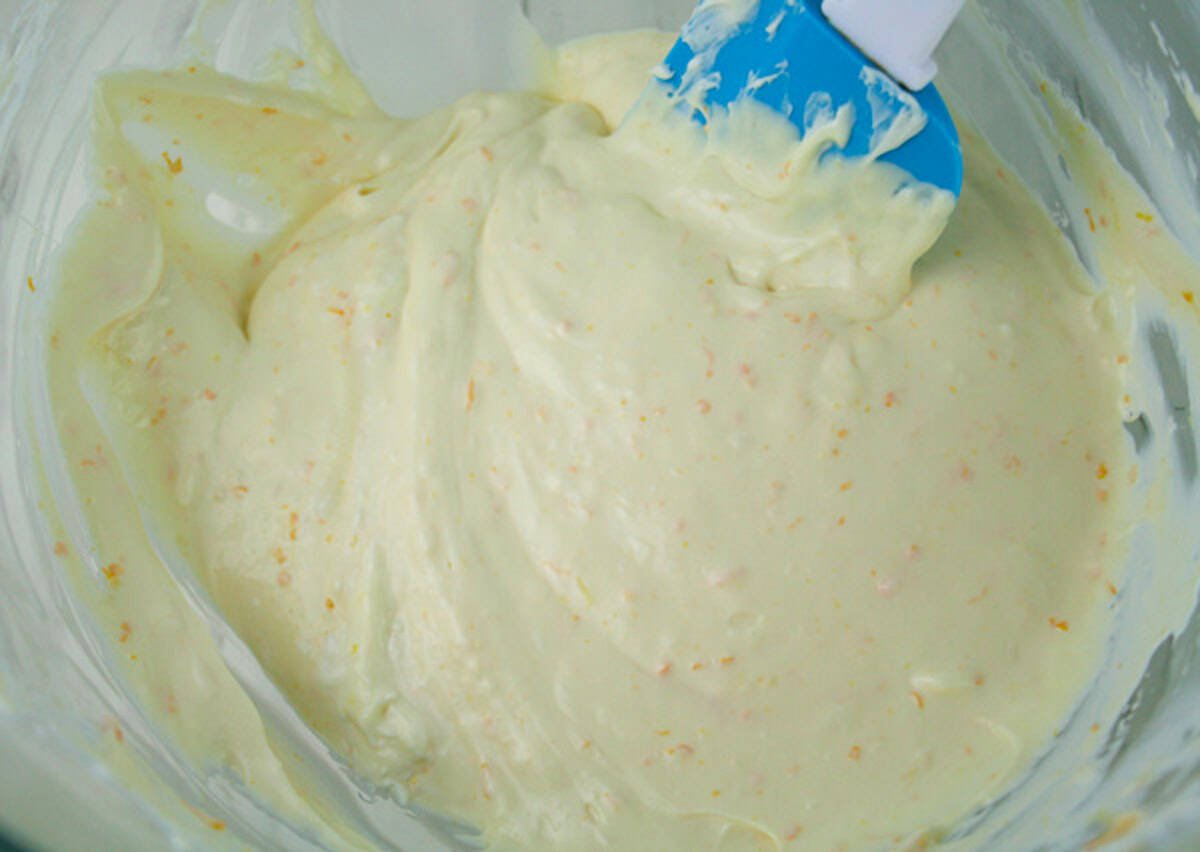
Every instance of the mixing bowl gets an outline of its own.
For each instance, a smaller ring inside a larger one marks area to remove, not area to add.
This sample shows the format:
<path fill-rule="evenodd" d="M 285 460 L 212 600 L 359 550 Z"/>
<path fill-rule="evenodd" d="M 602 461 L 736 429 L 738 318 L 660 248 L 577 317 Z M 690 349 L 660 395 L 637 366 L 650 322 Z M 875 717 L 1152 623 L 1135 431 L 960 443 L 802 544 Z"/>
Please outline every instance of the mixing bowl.
<path fill-rule="evenodd" d="M 198 58 L 234 75 L 255 76 L 276 48 L 292 45 L 288 4 L 245 0 L 210 3 L 193 0 L 0 0 L 0 515 L 0 826 L 18 842 L 54 848 L 324 847 L 346 842 L 314 821 L 277 814 L 220 767 L 189 762 L 140 707 L 82 599 L 79 582 L 54 553 L 55 542 L 68 540 L 86 567 L 89 539 L 51 425 L 42 359 L 46 299 L 52 288 L 54 256 L 88 196 L 86 146 L 89 96 L 96 75 L 115 67 L 168 67 Z M 1045 755 L 1003 797 L 970 815 L 941 838 L 952 847 L 1019 849 L 1079 848 L 1087 844 L 1186 849 L 1200 846 L 1200 628 L 1194 609 L 1200 560 L 1192 367 L 1200 363 L 1196 335 L 1147 303 L 1138 309 L 1138 342 L 1151 405 L 1127 413 L 1125 426 L 1148 470 L 1158 468 L 1162 505 L 1135 530 L 1128 579 L 1113 605 L 1116 611 L 1104 669 Z M 1191 0 L 1080 0 L 1049 3 L 973 0 L 940 52 L 941 86 L 962 124 L 981 133 L 1042 201 L 1101 287 L 1105 286 L 1098 250 L 1041 89 L 1050 86 L 1092 127 L 1158 208 L 1167 227 L 1200 260 L 1200 8 Z M 520 41 L 497 36 L 522 30 L 521 11 L 549 43 L 602 31 L 635 27 L 677 28 L 690 12 L 691 0 L 524 0 L 523 9 L 498 0 L 319 0 L 319 18 L 383 107 L 400 115 L 414 115 L 476 88 L 517 86 L 522 72 Z M 355 779 L 293 713 L 202 594 L 191 589 L 191 599 L 223 655 L 328 822 L 377 845 L 420 849 L 472 844 L 470 832 L 405 808 Z M 119 723 L 128 747 L 115 756 L 105 734 Z M 1086 737 L 1084 718 L 1105 720 L 1101 737 Z"/>

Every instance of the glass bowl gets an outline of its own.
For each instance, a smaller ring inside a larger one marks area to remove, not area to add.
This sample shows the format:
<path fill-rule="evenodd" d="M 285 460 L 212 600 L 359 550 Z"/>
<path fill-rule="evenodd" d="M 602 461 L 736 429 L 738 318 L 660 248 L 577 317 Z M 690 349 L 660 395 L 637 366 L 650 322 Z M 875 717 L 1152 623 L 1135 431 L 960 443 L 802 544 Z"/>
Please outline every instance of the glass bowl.
<path fill-rule="evenodd" d="M 0 0 L 0 486 L 0 825 L 21 842 L 53 848 L 323 848 L 355 842 L 406 849 L 472 846 L 470 832 L 404 807 L 357 780 L 291 712 L 248 651 L 199 593 L 188 598 L 273 735 L 294 756 L 291 768 L 325 805 L 320 820 L 281 815 L 218 767 L 190 763 L 138 703 L 84 604 L 79 579 L 53 554 L 56 541 L 69 541 L 87 571 L 88 537 L 58 450 L 44 384 L 45 308 L 57 251 L 88 196 L 86 146 L 90 90 L 98 74 L 115 67 L 168 67 L 199 58 L 226 72 L 253 78 L 277 47 L 293 46 L 288 4 L 241 0 L 212 4 L 195 0 Z M 1136 530 L 1128 581 L 1119 598 L 1105 668 L 1044 757 L 1004 797 L 970 816 L 940 839 L 952 848 L 1154 848 L 1200 848 L 1200 618 L 1194 612 L 1200 554 L 1192 367 L 1200 362 L 1194 334 L 1147 310 L 1137 320 L 1159 404 L 1131 413 L 1126 426 L 1141 455 L 1170 471 L 1168 504 L 1156 521 Z M 1191 0 L 1014 4 L 1006 0 L 973 1 L 939 53 L 942 87 L 962 123 L 979 131 L 1040 198 L 1102 286 L 1104 282 L 1077 193 L 1038 89 L 1052 84 L 1096 131 L 1154 203 L 1181 243 L 1200 256 L 1200 66 L 1200 7 Z M 417 114 L 476 88 L 517 86 L 519 59 L 495 32 L 513 24 L 517 5 L 495 0 L 321 0 L 319 18 L 382 105 L 396 114 Z M 691 0 L 526 0 L 520 9 L 551 44 L 593 32 L 634 27 L 677 28 L 691 11 Z M 118 722 L 129 746 L 118 761 L 103 742 Z M 1099 748 L 1083 732 L 1083 718 L 1107 720 Z"/>

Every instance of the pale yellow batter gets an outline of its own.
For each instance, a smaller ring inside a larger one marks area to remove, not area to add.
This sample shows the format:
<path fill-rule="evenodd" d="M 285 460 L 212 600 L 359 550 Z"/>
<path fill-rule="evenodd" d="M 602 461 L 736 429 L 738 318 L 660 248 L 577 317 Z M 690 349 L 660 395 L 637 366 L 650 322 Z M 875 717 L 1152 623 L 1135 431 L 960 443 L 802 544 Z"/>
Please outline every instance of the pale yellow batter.
<path fill-rule="evenodd" d="M 193 754 L 229 763 L 250 786 L 285 786 L 235 684 L 183 636 L 188 619 L 169 604 L 158 554 L 184 560 L 304 717 L 356 770 L 481 827 L 495 845 L 526 849 L 860 848 L 902 842 L 954 821 L 1001 792 L 1047 745 L 1100 660 L 1108 603 L 1122 580 L 1125 491 L 1137 475 L 1119 420 L 1127 339 L 1111 294 L 1098 295 L 1046 214 L 974 137 L 966 136 L 967 185 L 943 236 L 950 201 L 877 164 L 816 166 L 819 137 L 800 145 L 759 115 L 735 116 L 708 149 L 691 129 L 643 112 L 613 133 L 671 39 L 642 33 L 568 47 L 542 93 L 476 95 L 417 122 L 392 121 L 358 98 L 338 102 L 230 81 L 202 69 L 111 77 L 98 93 L 97 164 L 106 197 L 80 228 L 64 267 L 50 347 L 62 439 L 98 539 L 115 641 L 140 659 L 148 702 L 174 717 Z"/>

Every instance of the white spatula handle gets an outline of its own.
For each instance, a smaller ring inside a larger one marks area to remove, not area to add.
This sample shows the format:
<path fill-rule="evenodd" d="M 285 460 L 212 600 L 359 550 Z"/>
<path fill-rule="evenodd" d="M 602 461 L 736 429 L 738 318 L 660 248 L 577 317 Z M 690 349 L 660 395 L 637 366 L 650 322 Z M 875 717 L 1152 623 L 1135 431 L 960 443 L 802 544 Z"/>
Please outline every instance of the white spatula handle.
<path fill-rule="evenodd" d="M 924 88 L 937 73 L 937 66 L 932 57 L 934 51 L 963 7 L 965 0 L 823 0 L 822 12 L 837 29 L 895 79 L 912 91 Z"/>

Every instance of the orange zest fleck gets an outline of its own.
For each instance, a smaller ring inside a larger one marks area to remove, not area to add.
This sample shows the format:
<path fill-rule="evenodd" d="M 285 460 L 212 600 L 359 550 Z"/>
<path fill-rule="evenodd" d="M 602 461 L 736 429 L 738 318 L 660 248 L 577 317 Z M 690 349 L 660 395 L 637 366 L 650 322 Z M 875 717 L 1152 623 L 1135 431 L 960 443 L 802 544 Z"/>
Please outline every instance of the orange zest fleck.
<path fill-rule="evenodd" d="M 840 492 L 847 492 L 853 488 L 853 481 L 846 481 L 841 484 L 839 488 Z"/>
<path fill-rule="evenodd" d="M 209 388 L 206 388 L 203 395 L 206 400 L 211 401 L 215 400 L 217 396 L 216 392 Z"/>
<path fill-rule="evenodd" d="M 727 666 L 733 664 L 735 661 L 735 657 L 731 656 L 726 656 L 719 659 L 720 665 Z"/>
<path fill-rule="evenodd" d="M 282 565 L 286 564 L 288 557 L 281 547 L 276 547 L 273 551 L 274 558 L 278 565 Z"/>
<path fill-rule="evenodd" d="M 325 600 L 325 606 L 328 611 L 333 611 L 335 608 L 335 604 L 332 599 L 327 597 Z"/>
<path fill-rule="evenodd" d="M 120 578 L 124 573 L 124 569 L 119 564 L 114 562 L 102 568 L 101 572 L 111 585 L 115 587 L 120 584 Z"/>
<path fill-rule="evenodd" d="M 1097 466 L 1096 472 L 1096 478 L 1100 480 L 1107 478 L 1109 471 L 1105 464 L 1102 463 Z"/>
<path fill-rule="evenodd" d="M 968 599 L 968 604 L 973 605 L 988 597 L 990 593 L 990 587 L 985 585 L 980 591 L 980 592 Z"/>
<path fill-rule="evenodd" d="M 1055 629 L 1061 632 L 1069 632 L 1069 624 L 1067 621 L 1051 617 L 1048 620 L 1049 624 Z"/>
<path fill-rule="evenodd" d="M 56 556 L 65 557 L 69 554 L 69 548 L 63 541 L 57 541 L 54 546 L 53 551 Z"/>
<path fill-rule="evenodd" d="M 467 394 L 466 392 L 467 399 L 466 410 L 470 412 L 473 408 L 475 400 L 475 379 L 470 379 L 467 386 Z"/>
<path fill-rule="evenodd" d="M 1195 295 L 1193 291 L 1183 291 L 1182 294 L 1183 299 L 1189 304 L 1194 304 L 1195 300 Z"/>
<path fill-rule="evenodd" d="M 295 512 L 291 512 L 289 518 L 289 539 L 296 542 L 298 533 L 298 525 L 299 515 Z"/>
<path fill-rule="evenodd" d="M 32 293 L 36 291 L 36 287 L 34 283 L 33 278 L 29 275 L 26 282 L 28 290 Z"/>
<path fill-rule="evenodd" d="M 701 399 L 697 401 L 697 408 L 700 414 L 706 415 L 712 412 L 712 404 L 707 400 Z"/>
<path fill-rule="evenodd" d="M 1095 850 L 1121 839 L 1130 834 L 1141 822 L 1140 814 L 1129 812 L 1115 819 L 1105 831 L 1088 842 L 1084 848 L 1088 850 Z"/>
<path fill-rule="evenodd" d="M 247 486 L 243 485 L 235 485 L 232 490 L 237 497 L 243 497 L 247 494 L 249 490 Z"/>
<path fill-rule="evenodd" d="M 261 112 L 265 115 L 273 115 L 278 114 L 279 110 L 277 108 L 268 106 L 263 106 Z"/>
<path fill-rule="evenodd" d="M 118 641 L 123 644 L 128 642 L 132 634 L 132 628 L 129 622 L 125 621 L 120 624 L 120 631 L 118 637 Z"/>
<path fill-rule="evenodd" d="M 287 570 L 281 570 L 277 575 L 277 584 L 281 587 L 287 588 L 292 583 L 292 576 Z"/>
<path fill-rule="evenodd" d="M 1143 222 L 1150 223 L 1154 221 L 1154 215 L 1145 212 L 1139 211 L 1135 213 L 1135 217 Z"/>
<path fill-rule="evenodd" d="M 183 169 L 183 162 L 181 156 L 173 160 L 168 153 L 167 151 L 162 152 L 162 156 L 165 162 L 169 173 L 173 175 L 177 175 L 181 173 Z"/>
<path fill-rule="evenodd" d="M 1097 229 L 1096 223 L 1093 217 L 1092 211 L 1090 207 L 1088 208 L 1084 208 L 1084 212 L 1088 220 L 1090 231 L 1094 233 Z"/>
<path fill-rule="evenodd" d="M 857 760 L 861 759 L 862 754 L 862 750 L 860 746 L 855 745 L 850 748 L 848 755 L 849 759 L 858 761 Z"/>
<path fill-rule="evenodd" d="M 894 407 L 897 403 L 897 395 L 893 392 L 889 391 L 884 398 L 884 403 L 885 407 L 890 408 Z"/>
<path fill-rule="evenodd" d="M 690 755 L 694 753 L 694 748 L 690 745 L 686 743 L 677 743 L 673 750 L 669 750 L 672 754 L 676 749 L 686 755 Z"/>
<path fill-rule="evenodd" d="M 661 676 L 666 676 L 671 672 L 673 667 L 670 662 L 664 662 L 657 667 L 656 673 Z"/>
<path fill-rule="evenodd" d="M 914 690 L 910 693 L 915 702 L 918 709 L 922 711 L 925 707 L 925 701 L 923 695 L 919 692 Z"/>
<path fill-rule="evenodd" d="M 1116 585 L 1111 581 L 1106 581 L 1106 588 L 1110 595 L 1115 597 L 1118 593 L 1118 589 Z"/>

